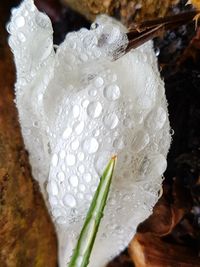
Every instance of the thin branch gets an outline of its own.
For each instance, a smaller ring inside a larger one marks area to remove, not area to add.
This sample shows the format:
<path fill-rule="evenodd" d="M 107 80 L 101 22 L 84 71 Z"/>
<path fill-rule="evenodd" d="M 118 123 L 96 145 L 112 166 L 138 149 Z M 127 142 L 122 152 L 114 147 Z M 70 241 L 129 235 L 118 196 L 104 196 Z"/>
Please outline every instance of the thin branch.
<path fill-rule="evenodd" d="M 129 43 L 125 51 L 126 53 L 130 51 L 131 49 L 136 48 L 148 41 L 156 37 L 163 35 L 166 31 L 174 29 L 179 27 L 185 24 L 187 24 L 193 21 L 194 17 L 200 12 L 198 11 L 188 11 L 190 12 L 186 12 L 179 14 L 162 18 L 160 18 L 153 20 L 146 21 L 136 24 L 133 25 L 133 28 L 129 29 L 129 31 L 127 34 L 129 41 Z"/>

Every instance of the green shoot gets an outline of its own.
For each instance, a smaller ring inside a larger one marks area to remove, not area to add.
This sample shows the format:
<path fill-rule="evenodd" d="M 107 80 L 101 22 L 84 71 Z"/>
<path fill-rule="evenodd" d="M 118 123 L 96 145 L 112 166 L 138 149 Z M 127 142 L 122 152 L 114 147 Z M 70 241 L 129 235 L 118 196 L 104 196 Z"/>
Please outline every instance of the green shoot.
<path fill-rule="evenodd" d="M 103 217 L 103 213 L 106 203 L 109 191 L 116 160 L 116 157 L 113 157 L 108 164 L 101 178 L 97 189 L 94 196 L 88 212 L 82 229 L 76 246 L 75 248 L 68 267 L 85 267 L 88 265 L 90 256 L 91 254 L 94 243 L 102 217 Z"/>

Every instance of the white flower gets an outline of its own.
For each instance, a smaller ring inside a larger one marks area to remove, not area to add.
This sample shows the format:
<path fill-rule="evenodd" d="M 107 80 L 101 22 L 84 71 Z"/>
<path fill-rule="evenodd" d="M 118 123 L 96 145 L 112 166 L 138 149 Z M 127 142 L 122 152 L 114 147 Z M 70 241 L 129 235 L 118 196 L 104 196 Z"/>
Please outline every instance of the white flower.
<path fill-rule="evenodd" d="M 68 261 L 74 247 L 93 195 L 98 184 L 99 178 L 112 155 L 117 154 L 118 160 L 104 217 L 102 221 L 92 255 L 89 267 L 102 267 L 110 258 L 115 256 L 126 247 L 136 231 L 136 226 L 150 215 L 153 207 L 159 198 L 158 193 L 161 188 L 162 176 L 166 166 L 166 157 L 170 143 L 169 126 L 166 101 L 164 91 L 164 86 L 157 68 L 157 60 L 150 42 L 124 55 L 123 51 L 127 44 L 126 29 L 118 22 L 104 15 L 97 18 L 96 22 L 90 30 L 82 29 L 77 32 L 69 33 L 63 43 L 54 52 L 51 22 L 47 16 L 39 12 L 34 5 L 32 0 L 25 0 L 19 8 L 13 10 L 11 21 L 8 27 L 10 34 L 9 43 L 14 53 L 17 73 L 16 92 L 16 103 L 19 113 L 19 117 L 26 147 L 29 152 L 34 177 L 38 180 L 45 198 L 48 191 L 47 205 L 51 212 L 57 228 L 60 246 L 59 250 L 60 266 L 64 267 Z"/>

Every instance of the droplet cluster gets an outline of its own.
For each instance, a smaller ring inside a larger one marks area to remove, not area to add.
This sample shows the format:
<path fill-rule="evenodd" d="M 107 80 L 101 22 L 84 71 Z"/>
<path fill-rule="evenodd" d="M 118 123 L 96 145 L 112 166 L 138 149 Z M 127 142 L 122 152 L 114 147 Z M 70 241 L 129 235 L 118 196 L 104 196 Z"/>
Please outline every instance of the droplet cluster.
<path fill-rule="evenodd" d="M 84 29 L 67 34 L 65 40 L 54 53 L 52 38 L 52 28 L 49 18 L 37 10 L 32 0 L 25 0 L 18 9 L 13 10 L 11 21 L 7 27 L 10 34 L 9 42 L 14 54 L 17 69 L 16 100 L 25 144 L 29 152 L 34 176 L 39 182 L 56 225 L 60 244 L 60 267 L 65 266 L 70 257 L 93 196 L 105 167 L 112 156 L 116 154 L 118 158 L 110 193 L 103 220 L 101 224 L 89 266 L 98 267 L 104 266 L 110 258 L 115 256 L 126 247 L 133 236 L 137 225 L 151 214 L 153 207 L 158 199 L 162 181 L 162 175 L 166 168 L 166 157 L 171 139 L 170 135 L 166 101 L 164 91 L 164 86 L 157 68 L 157 59 L 150 42 L 123 55 L 127 42 L 126 29 L 118 22 L 104 15 L 100 16 L 92 26 L 90 30 Z"/>

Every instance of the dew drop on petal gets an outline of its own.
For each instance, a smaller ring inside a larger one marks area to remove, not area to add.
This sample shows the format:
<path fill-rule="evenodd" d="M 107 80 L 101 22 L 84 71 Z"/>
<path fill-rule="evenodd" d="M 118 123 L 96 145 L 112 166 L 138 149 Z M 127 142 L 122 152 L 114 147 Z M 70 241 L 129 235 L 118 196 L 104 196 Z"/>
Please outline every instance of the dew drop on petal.
<path fill-rule="evenodd" d="M 79 145 L 79 141 L 78 140 L 74 140 L 71 144 L 72 151 L 73 149 L 74 151 L 78 149 Z"/>
<path fill-rule="evenodd" d="M 25 24 L 25 20 L 23 16 L 18 16 L 17 18 L 16 16 L 15 23 L 18 28 L 19 26 L 19 28 L 24 26 Z"/>
<path fill-rule="evenodd" d="M 78 118 L 80 111 L 79 106 L 78 105 L 74 105 L 73 108 L 73 114 L 74 118 Z"/>
<path fill-rule="evenodd" d="M 74 124 L 74 128 L 75 132 L 79 135 L 81 134 L 84 128 L 84 122 L 82 121 L 80 122 L 78 122 Z"/>
<path fill-rule="evenodd" d="M 85 160 L 84 159 L 84 153 L 83 152 L 79 152 L 78 155 L 78 159 L 81 161 Z"/>
<path fill-rule="evenodd" d="M 79 190 L 83 192 L 84 192 L 86 188 L 84 184 L 82 184 L 79 186 Z"/>
<path fill-rule="evenodd" d="M 78 168 L 79 171 L 82 175 L 84 173 L 85 169 L 84 165 L 80 165 Z"/>
<path fill-rule="evenodd" d="M 97 77 L 94 82 L 95 86 L 98 88 L 100 88 L 102 85 L 103 87 L 104 81 L 102 77 Z"/>
<path fill-rule="evenodd" d="M 104 88 L 104 97 L 111 101 L 113 101 L 117 100 L 120 96 L 120 90 L 118 86 L 116 85 L 110 85 Z"/>
<path fill-rule="evenodd" d="M 86 139 L 85 140 L 83 143 L 83 150 L 87 153 L 91 154 L 95 153 L 98 149 L 99 148 L 99 144 L 97 140 L 95 139 L 97 138 L 90 137 Z"/>
<path fill-rule="evenodd" d="M 60 158 L 63 159 L 64 159 L 66 154 L 64 150 L 61 150 L 60 153 Z"/>
<path fill-rule="evenodd" d="M 97 90 L 96 90 L 93 89 L 89 90 L 89 95 L 93 97 L 97 95 Z"/>
<path fill-rule="evenodd" d="M 88 104 L 89 104 L 89 100 L 88 99 L 84 99 L 86 100 L 83 100 L 81 104 L 83 108 L 87 108 Z"/>
<path fill-rule="evenodd" d="M 89 183 L 92 179 L 92 177 L 90 173 L 85 173 L 87 174 L 84 174 L 83 178 L 85 181 L 85 182 Z"/>
<path fill-rule="evenodd" d="M 74 187 L 77 187 L 78 185 L 78 177 L 76 175 L 72 175 L 69 179 L 70 184 Z"/>
<path fill-rule="evenodd" d="M 88 104 L 87 111 L 88 116 L 92 118 L 96 118 L 99 117 L 102 111 L 102 106 L 100 102 L 92 102 Z"/>
<path fill-rule="evenodd" d="M 75 164 L 76 160 L 75 156 L 72 154 L 67 154 L 66 157 L 66 162 L 68 166 L 73 166 Z"/>
<path fill-rule="evenodd" d="M 24 34 L 20 32 L 18 33 L 18 37 L 21 42 L 25 42 L 26 40 L 26 38 Z"/>
<path fill-rule="evenodd" d="M 115 113 L 111 113 L 107 115 L 106 115 L 103 120 L 105 126 L 109 129 L 114 129 L 118 124 L 119 120 L 116 114 Z"/>
<path fill-rule="evenodd" d="M 62 137 L 64 138 L 62 139 L 66 139 L 71 135 L 72 131 L 72 130 L 69 126 L 68 129 L 67 127 L 63 133 Z"/>
<path fill-rule="evenodd" d="M 64 172 L 60 171 L 62 172 L 59 172 L 57 176 L 58 176 L 58 178 L 61 182 L 65 180 L 65 176 Z"/>
<path fill-rule="evenodd" d="M 49 189 L 47 189 L 50 194 L 55 196 L 56 195 L 58 194 L 58 187 L 55 181 L 50 181 L 47 188 Z"/>
<path fill-rule="evenodd" d="M 52 157 L 52 158 L 51 162 L 53 167 L 56 167 L 58 163 L 58 158 L 57 154 L 54 154 Z"/>
<path fill-rule="evenodd" d="M 69 194 L 66 194 L 63 200 L 64 204 L 72 208 L 76 206 L 76 201 L 73 195 Z"/>

